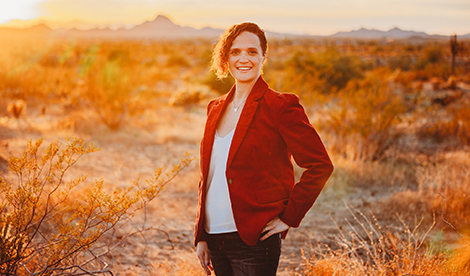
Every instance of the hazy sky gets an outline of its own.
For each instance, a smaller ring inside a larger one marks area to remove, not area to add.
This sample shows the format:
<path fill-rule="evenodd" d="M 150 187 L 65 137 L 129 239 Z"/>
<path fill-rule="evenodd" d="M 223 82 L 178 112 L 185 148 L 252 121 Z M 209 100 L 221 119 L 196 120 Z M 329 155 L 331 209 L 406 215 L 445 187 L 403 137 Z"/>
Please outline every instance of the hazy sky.
<path fill-rule="evenodd" d="M 137 24 L 154 18 L 159 14 L 166 15 L 177 24 L 199 28 L 207 26 L 223 28 L 242 21 L 252 21 L 257 23 L 263 28 L 271 31 L 304 34 L 302 33 L 325 35 L 362 28 L 385 30 L 397 27 L 407 30 L 424 31 L 430 34 L 470 34 L 470 0 L 286 0 L 131 0 L 0 0 L 0 24 L 10 22 L 9 27 L 18 23 L 16 19 L 27 20 L 34 19 L 55 22 L 68 22 L 83 21 L 102 24 Z"/>

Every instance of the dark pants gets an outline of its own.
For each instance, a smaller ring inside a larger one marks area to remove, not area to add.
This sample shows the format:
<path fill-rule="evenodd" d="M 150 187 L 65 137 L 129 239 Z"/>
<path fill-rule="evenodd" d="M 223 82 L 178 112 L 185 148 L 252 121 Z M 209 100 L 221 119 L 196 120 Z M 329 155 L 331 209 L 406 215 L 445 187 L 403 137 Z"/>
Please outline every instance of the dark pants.
<path fill-rule="evenodd" d="M 211 260 L 214 271 L 217 276 L 275 276 L 279 262 L 281 250 L 281 242 L 280 235 L 276 234 L 263 241 L 259 241 L 255 246 L 250 246 L 244 243 L 237 232 L 234 233 L 210 234 L 207 242 Z"/>

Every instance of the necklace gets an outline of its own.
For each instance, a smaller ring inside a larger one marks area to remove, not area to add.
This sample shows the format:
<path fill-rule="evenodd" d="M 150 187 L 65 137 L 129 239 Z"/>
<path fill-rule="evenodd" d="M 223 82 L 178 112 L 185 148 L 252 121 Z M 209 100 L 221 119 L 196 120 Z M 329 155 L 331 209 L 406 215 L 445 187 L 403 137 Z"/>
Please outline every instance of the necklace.
<path fill-rule="evenodd" d="M 247 98 L 245 98 L 240 104 L 238 107 L 236 107 L 234 101 L 232 101 L 234 112 L 237 112 L 239 109 L 245 102 Z"/>

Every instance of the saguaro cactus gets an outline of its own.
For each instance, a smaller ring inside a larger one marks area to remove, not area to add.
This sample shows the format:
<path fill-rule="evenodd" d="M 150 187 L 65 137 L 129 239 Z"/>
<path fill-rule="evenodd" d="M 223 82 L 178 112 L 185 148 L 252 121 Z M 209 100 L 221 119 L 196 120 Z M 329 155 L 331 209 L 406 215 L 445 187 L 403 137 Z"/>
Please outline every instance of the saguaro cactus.
<path fill-rule="evenodd" d="M 452 55 L 452 59 L 451 70 L 452 75 L 455 75 L 455 58 L 458 52 L 458 48 L 457 35 L 455 34 L 450 37 L 450 46 Z"/>

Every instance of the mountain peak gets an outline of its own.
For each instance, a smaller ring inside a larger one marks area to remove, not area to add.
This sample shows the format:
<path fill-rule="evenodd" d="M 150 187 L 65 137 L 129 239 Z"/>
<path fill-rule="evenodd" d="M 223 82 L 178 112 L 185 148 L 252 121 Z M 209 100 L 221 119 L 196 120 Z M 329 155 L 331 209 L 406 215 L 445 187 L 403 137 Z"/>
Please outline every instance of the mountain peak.
<path fill-rule="evenodd" d="M 25 30 L 36 32 L 50 32 L 52 31 L 48 26 L 43 23 L 41 23 L 39 24 L 26 29 Z"/>
<path fill-rule="evenodd" d="M 157 22 L 157 21 L 160 22 L 165 22 L 169 23 L 167 22 L 173 23 L 169 18 L 163 15 L 157 15 L 157 17 L 152 21 Z"/>
<path fill-rule="evenodd" d="M 186 27 L 178 25 L 174 23 L 167 17 L 163 15 L 159 15 L 151 21 L 147 21 L 125 32 L 131 37 L 154 37 L 165 38 L 196 37 L 217 37 L 221 30 L 209 29 L 199 31 L 191 27 Z"/>

